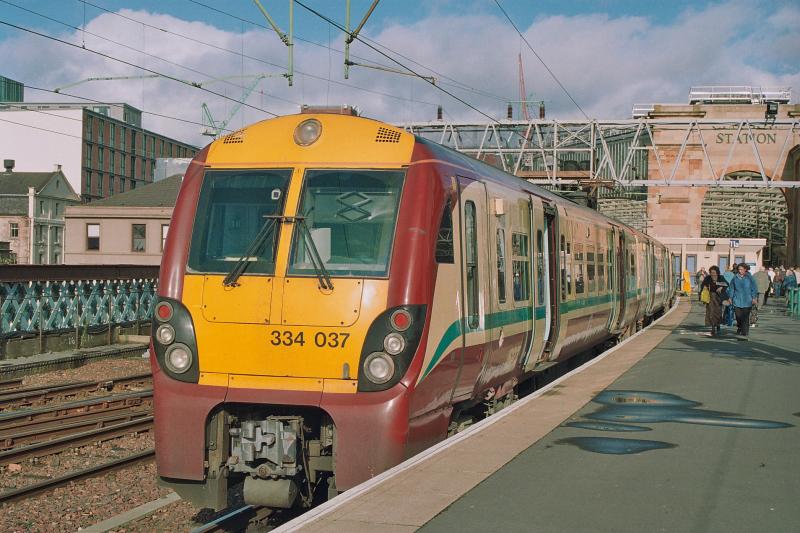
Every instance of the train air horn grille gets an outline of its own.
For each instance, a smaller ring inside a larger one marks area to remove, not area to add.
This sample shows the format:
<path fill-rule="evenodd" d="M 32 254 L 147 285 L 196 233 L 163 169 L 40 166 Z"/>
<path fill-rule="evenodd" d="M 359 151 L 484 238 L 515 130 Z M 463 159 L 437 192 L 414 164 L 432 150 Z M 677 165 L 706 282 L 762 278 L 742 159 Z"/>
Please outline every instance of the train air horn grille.
<path fill-rule="evenodd" d="M 386 143 L 399 143 L 401 135 L 401 131 L 392 130 L 383 127 L 379 127 L 376 135 L 375 142 Z"/>
<path fill-rule="evenodd" d="M 244 142 L 244 130 L 240 130 L 232 133 L 223 137 L 223 144 L 239 144 Z"/>

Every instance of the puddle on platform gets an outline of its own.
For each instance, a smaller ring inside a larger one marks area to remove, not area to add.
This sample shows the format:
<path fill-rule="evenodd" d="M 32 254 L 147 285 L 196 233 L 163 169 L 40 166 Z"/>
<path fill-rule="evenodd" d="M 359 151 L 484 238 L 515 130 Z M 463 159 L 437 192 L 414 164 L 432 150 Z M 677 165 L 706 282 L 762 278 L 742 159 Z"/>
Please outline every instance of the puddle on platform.
<path fill-rule="evenodd" d="M 649 427 L 609 422 L 577 421 L 565 424 L 566 427 L 571 427 L 583 429 L 587 429 L 600 431 L 619 432 L 627 432 L 652 431 Z"/>
<path fill-rule="evenodd" d="M 573 437 L 556 440 L 555 444 L 568 444 L 576 446 L 585 451 L 607 454 L 622 455 L 635 454 L 660 449 L 667 449 L 676 447 L 675 444 L 659 441 L 602 437 Z"/>
<path fill-rule="evenodd" d="M 586 416 L 591 420 L 604 422 L 625 423 L 654 423 L 671 422 L 695 424 L 722 427 L 730 427 L 754 429 L 775 429 L 793 427 L 791 424 L 767 420 L 742 418 L 730 413 L 699 409 L 701 404 L 672 394 L 643 391 L 611 391 L 603 391 L 593 401 L 602 405 L 599 410 Z"/>

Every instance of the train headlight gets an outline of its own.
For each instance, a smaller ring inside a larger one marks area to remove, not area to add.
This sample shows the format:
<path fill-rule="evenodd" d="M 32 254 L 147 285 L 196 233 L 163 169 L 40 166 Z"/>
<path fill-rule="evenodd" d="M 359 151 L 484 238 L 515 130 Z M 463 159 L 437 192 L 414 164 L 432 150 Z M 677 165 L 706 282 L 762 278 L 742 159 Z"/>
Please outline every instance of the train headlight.
<path fill-rule="evenodd" d="M 190 349 L 185 344 L 176 344 L 167 349 L 165 356 L 165 361 L 166 365 L 171 372 L 178 374 L 186 372 L 191 366 L 193 357 Z"/>
<path fill-rule="evenodd" d="M 175 339 L 175 330 L 171 325 L 167 324 L 162 324 L 157 328 L 155 337 L 157 341 L 163 345 L 168 345 L 172 343 Z"/>
<path fill-rule="evenodd" d="M 294 141 L 301 146 L 309 146 L 318 140 L 321 134 L 322 126 L 318 120 L 314 119 L 309 119 L 300 123 L 294 130 Z"/>
<path fill-rule="evenodd" d="M 397 355 L 401 353 L 404 349 L 406 344 L 404 338 L 400 334 L 396 333 L 389 333 L 384 339 L 383 343 L 385 351 L 391 355 Z"/>
<path fill-rule="evenodd" d="M 384 353 L 380 352 L 374 352 L 367 357 L 364 363 L 364 370 L 367 378 L 374 383 L 379 385 L 387 382 L 394 376 L 395 364 L 391 357 Z"/>

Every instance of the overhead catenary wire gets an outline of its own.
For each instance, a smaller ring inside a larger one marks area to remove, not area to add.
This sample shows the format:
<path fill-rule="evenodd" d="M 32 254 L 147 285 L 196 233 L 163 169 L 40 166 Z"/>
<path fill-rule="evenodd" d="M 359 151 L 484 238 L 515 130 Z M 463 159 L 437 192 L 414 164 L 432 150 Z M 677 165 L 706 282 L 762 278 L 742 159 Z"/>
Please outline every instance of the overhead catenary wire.
<path fill-rule="evenodd" d="M 130 16 L 115 12 L 94 3 L 87 1 L 88 5 L 114 16 L 139 24 L 166 34 L 172 35 L 204 46 L 235 55 L 269 66 L 279 68 L 285 68 L 285 65 L 267 61 L 263 59 L 221 46 L 177 32 L 148 23 Z M 328 82 L 332 84 L 368 93 L 404 101 L 410 101 L 421 104 L 433 106 L 438 104 L 417 99 L 413 100 L 408 98 L 366 88 L 323 77 L 295 69 L 296 73 L 310 78 Z M 240 21 L 249 23 L 255 26 L 267 29 L 267 27 L 256 22 L 245 19 L 199 2 L 194 3 L 218 13 L 223 14 Z M 322 47 L 326 46 L 321 44 L 295 36 L 294 39 Z M 270 94 L 274 98 L 298 105 L 299 103 Z M 331 48 L 338 53 L 343 53 L 339 50 Z"/>
<path fill-rule="evenodd" d="M 495 3 L 512 26 L 531 51 L 542 64 L 551 76 L 561 88 L 572 102 L 588 121 L 592 119 L 588 116 L 559 79 L 542 58 L 536 51 L 522 33 L 498 0 L 494 0 Z"/>
<path fill-rule="evenodd" d="M 80 28 L 65 22 L 6 0 L 0 0 L 1 2 L 50 21 L 80 32 L 84 37 L 88 34 L 99 39 L 106 41 L 143 55 L 203 76 L 235 87 L 244 90 L 244 86 L 233 83 L 224 79 L 220 79 L 209 74 L 154 54 L 147 53 L 145 50 L 141 50 L 132 46 L 92 32 L 88 32 L 85 28 Z M 193 82 L 186 80 L 180 80 L 180 81 L 189 83 L 198 88 L 202 88 L 198 82 Z M 300 103 L 274 96 L 275 99 L 285 101 L 297 105 Z M 153 27 L 142 22 L 138 22 L 142 27 L 144 39 L 144 31 L 145 27 Z M 85 39 L 81 48 L 86 49 Z"/>
<path fill-rule="evenodd" d="M 277 113 L 258 107 L 206 88 L 185 80 L 153 70 L 99 51 L 84 47 L 50 35 L 3 20 L 0 20 L 0 24 L 56 42 L 64 45 L 91 53 L 153 74 L 156 74 L 164 78 L 208 93 L 275 117 L 279 116 Z"/>
<path fill-rule="evenodd" d="M 401 57 L 423 68 L 436 75 L 439 84 L 448 84 L 441 81 L 442 79 L 450 81 L 450 85 L 457 87 L 462 90 L 474 93 L 501 101 L 507 101 L 508 99 L 470 86 L 437 71 L 382 44 L 368 38 L 359 35 L 356 40 L 367 41 Z M 213 6 L 208 5 L 198 0 L 187 0 L 187 1 L 215 12 L 252 25 L 269 30 L 270 28 L 258 22 L 235 15 Z M 316 46 L 329 49 L 343 55 L 343 51 L 336 48 L 294 35 L 294 39 L 300 41 Z M 366 90 L 359 87 L 332 80 L 332 83 L 335 83 L 360 90 Z M 347 33 L 343 26 L 336 25 L 343 33 Z M 352 57 L 361 60 L 367 59 L 352 54 Z M 439 105 L 428 102 L 421 102 L 431 105 Z M 402 99 L 406 98 L 387 95 L 395 98 Z"/>
<path fill-rule="evenodd" d="M 74 135 L 69 133 L 56 131 L 51 129 L 41 127 L 0 118 L 0 121 L 16 125 L 30 128 L 47 132 L 78 139 L 82 139 L 82 137 Z"/>

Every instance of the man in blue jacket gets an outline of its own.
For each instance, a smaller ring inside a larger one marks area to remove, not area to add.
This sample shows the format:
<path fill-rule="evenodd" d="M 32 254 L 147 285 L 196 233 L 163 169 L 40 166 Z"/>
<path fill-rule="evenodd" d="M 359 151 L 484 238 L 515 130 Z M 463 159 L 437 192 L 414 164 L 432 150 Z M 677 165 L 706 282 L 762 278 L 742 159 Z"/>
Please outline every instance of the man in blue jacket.
<path fill-rule="evenodd" d="M 737 273 L 732 280 L 728 289 L 729 301 L 733 306 L 737 324 L 737 333 L 746 338 L 749 332 L 749 319 L 752 306 L 757 304 L 757 288 L 754 278 L 748 274 L 746 265 L 740 264 L 737 268 Z"/>

